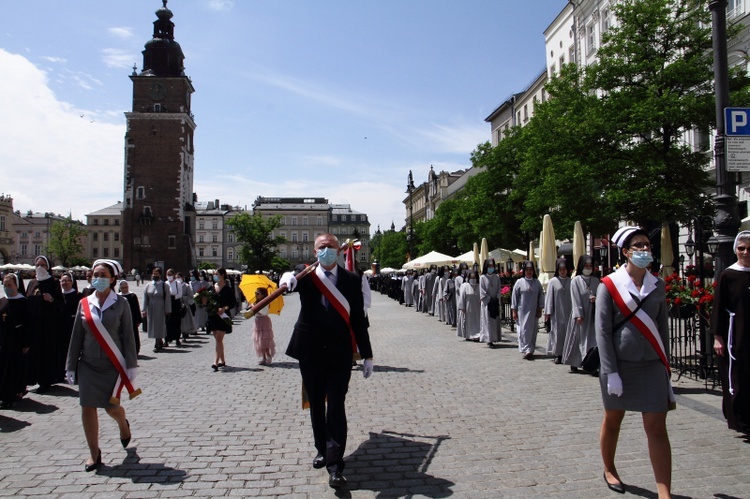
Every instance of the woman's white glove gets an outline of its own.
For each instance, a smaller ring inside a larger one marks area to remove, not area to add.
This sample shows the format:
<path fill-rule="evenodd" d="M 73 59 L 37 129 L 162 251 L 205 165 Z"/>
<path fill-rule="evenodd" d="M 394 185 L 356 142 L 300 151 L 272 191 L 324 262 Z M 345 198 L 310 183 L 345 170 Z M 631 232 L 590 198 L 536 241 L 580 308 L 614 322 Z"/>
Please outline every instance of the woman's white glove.
<path fill-rule="evenodd" d="M 623 386 L 622 379 L 617 372 L 607 374 L 607 388 L 608 394 L 613 395 L 620 397 L 623 393 Z"/>
<path fill-rule="evenodd" d="M 371 359 L 365 359 L 363 365 L 363 374 L 364 378 L 369 378 L 372 374 L 374 369 L 373 360 Z"/>
<path fill-rule="evenodd" d="M 281 275 L 279 282 L 279 286 L 285 283 L 287 287 L 287 291 L 293 291 L 297 284 L 296 278 L 292 272 L 287 272 Z"/>
<path fill-rule="evenodd" d="M 67 370 L 65 374 L 65 378 L 68 384 L 70 385 L 74 385 L 75 383 L 75 371 L 69 370 Z"/>
<path fill-rule="evenodd" d="M 131 383 L 135 380 L 137 376 L 137 372 L 138 368 L 134 367 L 135 368 L 127 368 L 126 371 L 127 376 Z"/>

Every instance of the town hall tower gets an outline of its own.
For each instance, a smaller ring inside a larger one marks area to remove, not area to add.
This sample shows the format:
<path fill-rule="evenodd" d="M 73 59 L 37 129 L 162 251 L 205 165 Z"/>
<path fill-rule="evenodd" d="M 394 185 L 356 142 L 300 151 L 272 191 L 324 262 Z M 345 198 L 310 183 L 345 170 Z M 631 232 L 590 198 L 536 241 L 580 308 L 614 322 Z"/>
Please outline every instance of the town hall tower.
<path fill-rule="evenodd" d="M 123 266 L 127 273 L 135 267 L 143 274 L 156 264 L 185 271 L 195 266 L 195 258 L 193 252 L 195 227 L 193 181 L 194 177 L 194 156 L 193 137 L 196 126 L 191 111 L 191 94 L 195 91 L 191 81 L 184 73 L 184 57 L 181 47 L 174 39 L 173 13 L 167 8 L 167 0 L 163 0 L 163 7 L 157 10 L 152 39 L 144 45 L 142 70 L 138 74 L 135 66 L 130 77 L 133 83 L 132 111 L 125 113 L 127 125 L 125 141 L 123 228 Z"/>

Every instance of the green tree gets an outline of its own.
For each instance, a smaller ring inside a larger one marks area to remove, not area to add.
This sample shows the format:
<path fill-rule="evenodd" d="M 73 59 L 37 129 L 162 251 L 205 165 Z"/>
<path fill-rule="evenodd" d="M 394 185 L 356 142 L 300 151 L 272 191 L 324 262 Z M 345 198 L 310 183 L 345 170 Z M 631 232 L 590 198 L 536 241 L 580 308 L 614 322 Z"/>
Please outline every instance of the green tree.
<path fill-rule="evenodd" d="M 388 230 L 379 234 L 376 232 L 370 242 L 370 247 L 373 248 L 372 255 L 374 259 L 380 264 L 380 269 L 390 267 L 400 269 L 402 265 L 406 262 L 406 256 L 408 252 L 408 246 L 405 229 L 398 231 Z M 415 224 L 415 235 L 416 233 L 416 228 L 418 224 Z"/>
<path fill-rule="evenodd" d="M 201 270 L 209 270 L 217 268 L 215 267 L 217 266 L 213 263 L 209 262 L 200 262 L 198 265 L 198 269 Z"/>
<path fill-rule="evenodd" d="M 513 182 L 514 197 L 524 203 L 519 215 L 523 230 L 534 233 L 540 229 L 543 214 L 552 211 L 556 229 L 563 237 L 571 230 L 575 220 L 581 220 L 588 230 L 601 233 L 613 228 L 618 220 L 630 220 L 645 226 L 660 225 L 663 220 L 685 222 L 710 209 L 707 147 L 690 147 L 686 135 L 694 130 L 705 130 L 714 123 L 714 102 L 710 16 L 706 0 L 623 0 L 612 5 L 618 22 L 603 35 L 596 62 L 584 68 L 567 65 L 546 87 L 551 99 L 535 107 L 535 114 L 523 133 L 527 146 L 518 175 Z M 747 78 L 734 71 L 731 77 L 731 87 L 737 91 L 735 97 L 746 101 Z"/>
<path fill-rule="evenodd" d="M 50 237 L 47 247 L 47 253 L 52 257 L 51 260 L 59 260 L 62 266 L 68 267 L 74 264 L 76 260 L 82 257 L 84 248 L 81 239 L 87 235 L 87 231 L 79 221 L 73 219 L 70 217 L 55 221 L 51 224 L 49 229 Z"/>
<path fill-rule="evenodd" d="M 283 217 L 278 215 L 264 219 L 261 214 L 251 214 L 244 212 L 233 216 L 227 223 L 235 235 L 238 242 L 242 244 L 239 255 L 241 262 L 247 266 L 248 271 L 253 272 L 257 270 L 268 270 L 272 268 L 276 254 L 276 248 L 279 244 L 283 244 L 286 240 L 280 236 L 272 237 L 272 231 L 283 225 Z"/>

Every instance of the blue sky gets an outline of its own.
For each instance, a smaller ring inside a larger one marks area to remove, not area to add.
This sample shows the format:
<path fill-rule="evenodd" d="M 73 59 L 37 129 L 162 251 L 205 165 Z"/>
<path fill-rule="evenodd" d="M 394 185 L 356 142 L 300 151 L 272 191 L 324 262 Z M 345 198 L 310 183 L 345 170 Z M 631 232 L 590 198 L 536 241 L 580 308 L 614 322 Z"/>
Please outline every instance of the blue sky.
<path fill-rule="evenodd" d="M 361 0 L 172 0 L 167 5 L 174 12 L 175 38 L 184 50 L 186 71 L 196 89 L 191 105 L 198 126 L 195 135 L 195 189 L 200 200 L 214 200 L 249 207 L 257 196 L 322 196 L 370 215 L 371 229 L 404 226 L 404 193 L 409 169 L 418 183 L 425 180 L 430 167 L 450 171 L 470 167 L 470 151 L 491 136 L 485 118 L 510 94 L 523 90 L 545 66 L 544 30 L 567 4 L 567 0 Z M 142 65 L 142 49 L 151 36 L 159 0 L 41 0 L 8 3 L 3 7 L 4 26 L 0 32 L 0 167 L 1 191 L 13 195 L 15 209 L 62 213 L 83 220 L 85 214 L 113 204 L 122 199 L 124 112 L 131 110 L 132 83 L 129 78 L 133 64 Z"/>

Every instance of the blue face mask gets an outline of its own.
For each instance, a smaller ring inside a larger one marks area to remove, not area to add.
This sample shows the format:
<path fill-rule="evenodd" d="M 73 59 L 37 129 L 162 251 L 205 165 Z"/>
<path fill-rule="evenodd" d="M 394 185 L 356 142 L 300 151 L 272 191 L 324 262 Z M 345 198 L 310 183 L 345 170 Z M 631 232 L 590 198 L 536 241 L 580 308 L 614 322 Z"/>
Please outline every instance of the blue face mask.
<path fill-rule="evenodd" d="M 495 270 L 495 268 L 493 267 L 488 267 L 487 272 L 489 274 L 493 274 Z"/>
<path fill-rule="evenodd" d="M 218 275 L 214 275 L 213 278 L 213 282 L 218 283 L 219 281 L 219 277 Z"/>
<path fill-rule="evenodd" d="M 337 250 L 332 248 L 322 248 L 317 251 L 317 258 L 321 265 L 325 267 L 329 267 L 335 263 L 337 259 Z"/>
<path fill-rule="evenodd" d="M 195 277 L 191 276 L 190 279 L 191 282 L 194 282 L 196 280 Z"/>
<path fill-rule="evenodd" d="M 110 288 L 110 282 L 109 278 L 101 277 L 93 277 L 92 280 L 92 286 L 99 292 L 103 292 Z"/>
<path fill-rule="evenodd" d="M 643 269 L 647 268 L 650 263 L 653 262 L 653 257 L 650 251 L 634 251 L 630 260 L 636 267 Z"/>

